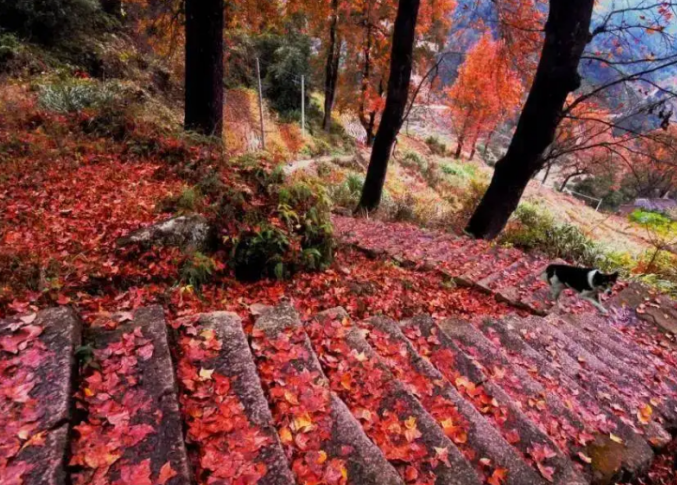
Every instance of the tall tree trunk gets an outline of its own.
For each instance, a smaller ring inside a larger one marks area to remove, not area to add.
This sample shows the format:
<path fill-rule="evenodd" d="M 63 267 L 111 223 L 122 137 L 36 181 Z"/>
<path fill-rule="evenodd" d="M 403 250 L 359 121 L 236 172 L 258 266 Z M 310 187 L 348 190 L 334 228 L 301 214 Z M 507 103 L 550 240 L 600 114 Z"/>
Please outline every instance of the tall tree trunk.
<path fill-rule="evenodd" d="M 455 152 L 455 159 L 457 160 L 461 158 L 464 142 L 463 136 L 458 139 L 457 146 L 457 148 Z"/>
<path fill-rule="evenodd" d="M 476 148 L 479 136 L 479 129 L 478 131 L 475 135 L 472 142 L 471 152 L 470 155 L 469 160 L 473 160 L 476 152 Z"/>
<path fill-rule="evenodd" d="M 420 4 L 420 0 L 400 0 L 394 27 L 390 71 L 386 104 L 376 137 L 358 211 L 372 211 L 378 208 L 381 198 L 392 148 L 402 124 L 407 103 L 411 77 L 416 26 Z"/>
<path fill-rule="evenodd" d="M 580 87 L 581 80 L 578 69 L 581 56 L 591 37 L 589 32 L 594 0 L 550 0 L 550 9 L 545 31 L 545 43 L 535 78 L 516 130 L 507 153 L 497 164 L 491 184 L 468 224 L 466 231 L 478 238 L 493 239 L 503 230 L 510 216 L 516 208 L 530 179 L 543 165 L 543 153 L 554 140 L 556 129 L 562 118 L 564 104 L 568 95 Z"/>
<path fill-rule="evenodd" d="M 186 0 L 185 7 L 186 11 L 185 108 L 185 128 L 206 135 L 222 138 L 223 122 L 223 100 L 224 93 L 223 82 L 224 64 L 223 60 L 224 48 L 223 30 L 224 26 L 224 0 Z"/>
<path fill-rule="evenodd" d="M 363 48 L 364 62 L 362 75 L 361 94 L 361 100 L 358 112 L 358 117 L 367 134 L 367 145 L 372 147 L 373 141 L 373 129 L 375 116 L 372 112 L 371 120 L 367 115 L 366 110 L 366 101 L 369 84 L 371 68 L 371 33 L 372 27 L 370 21 L 370 10 L 371 2 L 369 2 L 364 13 L 366 28 L 367 28 L 364 49 Z"/>
<path fill-rule="evenodd" d="M 548 163 L 547 166 L 544 176 L 542 180 L 542 184 L 545 184 L 549 177 L 553 164 L 554 163 Z"/>
<path fill-rule="evenodd" d="M 336 94 L 336 89 L 338 81 L 338 75 L 341 51 L 341 40 L 338 35 L 339 11 L 339 0 L 332 0 L 332 13 L 329 36 L 330 36 L 325 72 L 325 94 L 324 113 L 323 128 L 326 132 L 330 132 L 332 112 Z"/>
<path fill-rule="evenodd" d="M 496 130 L 492 130 L 489 134 L 485 143 L 483 151 L 483 158 L 487 159 L 486 158 L 487 156 L 490 143 L 494 135 L 495 131 Z"/>

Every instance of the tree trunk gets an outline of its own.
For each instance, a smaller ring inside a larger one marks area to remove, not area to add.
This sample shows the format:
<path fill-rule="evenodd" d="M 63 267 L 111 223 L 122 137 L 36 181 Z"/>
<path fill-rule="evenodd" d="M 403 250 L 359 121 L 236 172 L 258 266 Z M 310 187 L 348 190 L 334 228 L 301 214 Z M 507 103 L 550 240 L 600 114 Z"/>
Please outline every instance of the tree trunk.
<path fill-rule="evenodd" d="M 103 11 L 108 14 L 114 16 L 118 18 L 122 18 L 122 0 L 101 0 L 101 6 Z"/>
<path fill-rule="evenodd" d="M 186 12 L 185 109 L 185 129 L 195 131 L 208 136 L 222 138 L 223 120 L 223 82 L 224 64 L 223 60 L 224 48 L 223 30 L 224 26 L 224 0 L 186 0 L 185 6 Z"/>
<path fill-rule="evenodd" d="M 458 139 L 457 148 L 455 154 L 455 159 L 457 160 L 461 158 L 463 147 L 464 141 L 462 137 Z"/>
<path fill-rule="evenodd" d="M 370 162 L 360 202 L 357 210 L 363 212 L 369 212 L 377 209 L 380 203 L 391 151 L 402 124 L 408 98 L 411 77 L 416 26 L 420 4 L 420 0 L 400 0 L 394 27 L 390 69 L 390 76 L 386 104 L 375 140 Z"/>
<path fill-rule="evenodd" d="M 570 180 L 577 176 L 584 175 L 584 173 L 580 172 L 576 172 L 566 176 L 563 182 L 560 187 L 559 191 L 562 192 L 565 190 Z"/>
<path fill-rule="evenodd" d="M 548 163 L 547 166 L 546 171 L 543 178 L 542 183 L 543 184 L 545 184 L 547 180 L 548 179 L 553 165 L 552 163 Z"/>
<path fill-rule="evenodd" d="M 341 51 L 341 41 L 338 35 L 339 11 L 339 0 L 332 0 L 332 15 L 329 35 L 330 37 L 325 72 L 325 94 L 324 113 L 323 128 L 326 132 L 330 132 L 332 112 L 336 94 L 336 89 L 338 81 L 338 75 Z"/>
<path fill-rule="evenodd" d="M 554 140 L 556 129 L 562 118 L 564 104 L 568 95 L 580 87 L 581 79 L 578 73 L 578 66 L 584 49 L 591 37 L 589 32 L 594 0 L 550 0 L 550 9 L 545 31 L 545 43 L 535 78 L 516 130 L 507 153 L 497 164 L 491 184 L 468 224 L 466 231 L 478 238 L 493 239 L 503 230 L 510 216 L 516 209 L 526 187 L 532 177 L 543 165 L 543 153 Z"/>
<path fill-rule="evenodd" d="M 474 137 L 472 142 L 472 146 L 470 155 L 469 160 L 473 160 L 476 152 L 476 148 L 479 136 L 479 130 Z"/>
<path fill-rule="evenodd" d="M 495 130 L 492 130 L 489 134 L 485 143 L 485 145 L 483 151 L 483 158 L 485 158 L 485 160 L 487 156 L 490 143 L 495 132 Z"/>
<path fill-rule="evenodd" d="M 373 147 L 375 138 L 374 130 L 375 126 L 376 116 L 376 112 L 370 112 L 367 124 L 365 127 L 366 133 L 366 143 L 367 147 Z"/>
<path fill-rule="evenodd" d="M 366 113 L 366 99 L 369 85 L 371 68 L 371 37 L 370 8 L 371 2 L 368 2 L 368 6 L 364 13 L 367 29 L 365 43 L 363 51 L 364 57 L 364 63 L 362 75 L 361 94 L 360 105 L 358 111 L 358 117 L 362 125 L 367 132 L 367 145 L 370 146 L 373 144 L 373 136 L 374 114 L 372 113 L 371 122 Z"/>

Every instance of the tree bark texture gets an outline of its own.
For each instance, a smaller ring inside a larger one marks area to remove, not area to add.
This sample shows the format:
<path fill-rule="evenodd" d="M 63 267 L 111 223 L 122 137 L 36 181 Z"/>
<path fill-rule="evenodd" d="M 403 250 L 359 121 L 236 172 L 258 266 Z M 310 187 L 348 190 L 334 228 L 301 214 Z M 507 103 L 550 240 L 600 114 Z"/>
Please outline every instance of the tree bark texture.
<path fill-rule="evenodd" d="M 223 0 L 186 0 L 185 7 L 186 12 L 185 83 L 185 128 L 209 136 L 222 138 L 224 87 L 223 83 L 224 67 L 223 57 L 224 51 L 224 4 Z"/>
<path fill-rule="evenodd" d="M 405 110 L 407 105 L 412 68 L 416 26 L 420 4 L 420 0 L 400 0 L 394 28 L 390 70 L 390 76 L 386 104 L 376 136 L 369 166 L 358 210 L 370 212 L 378 208 L 381 199 L 391 152 L 398 133 L 402 125 Z"/>
<path fill-rule="evenodd" d="M 550 0 L 550 10 L 545 29 L 545 42 L 535 78 L 507 153 L 498 163 L 491 183 L 465 230 L 477 238 L 493 239 L 502 231 L 516 208 L 530 179 L 543 167 L 543 153 L 554 140 L 556 129 L 562 118 L 563 108 L 568 94 L 579 88 L 581 81 L 578 68 L 581 56 L 591 37 L 589 30 L 595 0 Z"/>

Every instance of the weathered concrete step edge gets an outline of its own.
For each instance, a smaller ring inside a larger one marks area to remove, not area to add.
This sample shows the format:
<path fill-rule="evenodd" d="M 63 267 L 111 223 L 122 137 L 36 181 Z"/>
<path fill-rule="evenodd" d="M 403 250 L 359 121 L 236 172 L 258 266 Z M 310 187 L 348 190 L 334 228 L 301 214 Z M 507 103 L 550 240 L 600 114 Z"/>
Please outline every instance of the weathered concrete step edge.
<path fill-rule="evenodd" d="M 381 403 L 405 403 L 407 410 L 407 414 L 415 419 L 417 427 L 421 434 L 420 441 L 430 450 L 437 448 L 448 450 L 448 465 L 440 461 L 433 471 L 436 477 L 436 483 L 454 485 L 479 485 L 481 482 L 473 467 L 461 453 L 453 442 L 448 438 L 432 416 L 426 411 L 416 397 L 398 380 L 391 373 L 375 351 L 363 337 L 359 328 L 353 327 L 345 337 L 345 342 L 352 351 L 376 363 L 377 368 L 383 372 L 384 382 L 388 382 L 388 387 Z M 321 322 L 324 317 L 334 320 L 342 320 L 350 318 L 343 308 L 334 308 L 318 314 L 315 319 Z M 350 394 L 350 389 L 337 394 L 340 396 Z M 379 413 L 381 409 L 370 409 L 371 412 Z"/>
<path fill-rule="evenodd" d="M 242 322 L 238 315 L 226 311 L 200 315 L 197 323 L 201 328 L 213 330 L 223 346 L 213 363 L 215 372 L 231 379 L 232 389 L 242 405 L 249 421 L 258 428 L 272 443 L 261 450 L 261 457 L 267 468 L 266 475 L 257 482 L 262 485 L 294 485 L 295 481 L 273 423 L 273 419 L 265 397 L 250 348 L 242 327 Z"/>
<path fill-rule="evenodd" d="M 666 399 L 649 384 L 627 375 L 605 362 L 598 353 L 592 353 L 582 344 L 563 333 L 560 329 L 554 326 L 544 319 L 530 317 L 523 321 L 533 328 L 539 328 L 558 343 L 571 356 L 583 361 L 587 367 L 613 381 L 626 391 L 634 391 L 635 395 L 642 398 L 645 404 L 653 399 L 658 401 L 654 407 L 658 412 L 666 429 L 674 429 L 677 424 L 677 412 L 674 405 L 673 399 Z"/>
<path fill-rule="evenodd" d="M 434 328 L 440 346 L 451 351 L 454 355 L 455 359 L 453 371 L 457 370 L 476 386 L 483 386 L 489 396 L 493 397 L 501 407 L 506 408 L 510 414 L 508 421 L 512 429 L 518 429 L 521 439 L 512 445 L 524 455 L 528 455 L 533 444 L 545 445 L 555 453 L 543 463 L 553 469 L 553 483 L 560 485 L 588 484 L 588 482 L 576 469 L 573 462 L 563 454 L 551 439 L 534 423 L 526 416 L 515 402 L 501 387 L 490 381 L 481 369 L 472 360 L 459 349 L 449 336 L 445 334 L 429 316 L 418 316 L 411 320 L 403 323 L 402 329 L 406 331 L 409 326 L 419 328 L 424 336 L 429 337 Z M 436 367 L 444 375 L 443 370 Z"/>
<path fill-rule="evenodd" d="M 549 375 L 559 383 L 560 387 L 581 405 L 585 407 L 586 412 L 603 416 L 611 423 L 615 425 L 614 433 L 622 438 L 626 448 L 621 461 L 618 465 L 622 466 L 632 478 L 642 475 L 648 468 L 654 458 L 654 454 L 644 435 L 640 435 L 632 426 L 625 423 L 621 420 L 603 403 L 599 403 L 594 396 L 554 365 L 547 360 L 537 351 L 525 342 L 519 335 L 508 328 L 508 324 L 504 321 L 484 321 L 479 328 L 488 340 L 493 342 L 494 338 L 498 339 L 497 345 L 501 348 L 504 354 L 516 365 L 536 367 L 528 371 Z M 593 466 L 599 468 L 593 461 Z"/>
<path fill-rule="evenodd" d="M 508 474 L 503 483 L 507 485 L 542 484 L 548 483 L 536 473 L 488 421 L 471 404 L 467 402 L 436 368 L 416 351 L 411 343 L 402 332 L 396 322 L 382 318 L 374 318 L 367 322 L 369 326 L 376 328 L 389 335 L 391 339 L 400 343 L 405 346 L 410 362 L 420 376 L 424 376 L 427 380 L 433 383 L 439 394 L 455 405 L 459 413 L 468 423 L 467 436 L 468 444 L 476 453 L 476 459 L 490 458 L 493 467 L 507 469 Z"/>
<path fill-rule="evenodd" d="M 388 461 L 380 450 L 367 436 L 364 432 L 361 425 L 344 404 L 335 394 L 331 393 L 331 414 L 334 421 L 331 440 L 326 446 L 331 449 L 339 449 L 344 446 L 351 446 L 354 450 L 348 457 L 348 485 L 400 485 L 404 483 L 397 472 Z M 295 310 L 287 304 L 283 304 L 277 307 L 268 309 L 257 320 L 254 328 L 272 338 L 290 328 L 301 328 L 301 323 Z M 309 357 L 306 368 L 311 372 L 317 372 L 326 381 L 321 365 L 306 334 L 304 347 Z"/>
<path fill-rule="evenodd" d="M 615 328 L 607 318 L 595 311 L 574 315 L 561 315 L 561 317 L 577 330 L 585 332 L 592 339 L 596 339 L 599 344 L 604 346 L 617 357 L 634 366 L 645 366 L 666 379 L 673 388 L 677 388 L 677 369 L 669 362 L 644 350 L 634 341 Z M 612 309 L 611 321 L 620 318 L 623 313 L 626 318 L 634 318 L 625 311 L 617 309 Z"/>
<path fill-rule="evenodd" d="M 497 299 L 517 308 L 525 309 L 537 315 L 546 315 L 549 310 L 536 308 L 525 301 L 525 296 L 526 288 L 540 279 L 542 274 L 550 263 L 544 262 L 536 267 L 534 271 L 519 284 L 503 287 L 497 290 L 492 290 L 495 294 Z"/>
<path fill-rule="evenodd" d="M 161 412 L 161 419 L 157 423 L 158 415 L 149 411 L 148 416 L 152 416 L 155 430 L 136 445 L 125 450 L 121 459 L 137 464 L 149 458 L 152 477 L 157 477 L 162 466 L 169 462 L 176 475 L 167 482 L 168 485 L 189 485 L 193 483 L 182 429 L 182 421 L 178 403 L 178 389 L 168 343 L 167 327 L 162 306 L 151 306 L 134 311 L 131 319 L 114 330 L 108 330 L 101 327 L 91 328 L 84 332 L 84 342 L 95 348 L 102 348 L 121 340 L 122 335 L 132 332 L 137 328 L 141 329 L 144 338 L 151 340 L 153 347 L 152 357 L 145 361 L 139 361 L 141 376 L 136 385 L 150 398 L 150 404 Z"/>
<path fill-rule="evenodd" d="M 580 417 L 564 405 L 558 396 L 551 392 L 519 366 L 513 366 L 509 359 L 498 349 L 478 330 L 468 322 L 456 320 L 446 320 L 440 323 L 440 327 L 457 345 L 486 369 L 500 368 L 505 372 L 513 375 L 517 380 L 523 398 L 542 401 L 544 407 L 539 412 L 548 414 L 555 420 L 564 426 L 569 426 L 578 432 L 588 431 L 585 424 Z M 578 452 L 583 452 L 584 448 L 580 444 L 567 440 L 566 446 L 571 449 L 559 449 L 574 460 Z M 579 463 L 587 478 L 593 477 L 594 471 L 590 465 L 583 463 Z M 500 386 L 510 395 L 508 388 L 510 382 L 489 377 L 493 381 Z M 521 406 L 527 417 L 533 418 L 525 411 L 529 404 L 522 401 Z M 552 436 L 553 442 L 557 442 L 556 437 Z M 535 414 L 540 414 L 535 410 Z"/>
<path fill-rule="evenodd" d="M 534 265 L 539 266 L 545 262 L 541 259 L 524 253 L 521 258 L 507 267 L 491 272 L 489 275 L 477 282 L 477 286 L 482 288 L 489 292 L 498 292 L 500 289 L 512 286 L 512 284 L 505 284 L 501 285 L 506 279 L 512 277 L 517 274 L 523 272 L 528 275 L 532 274 L 532 266 Z"/>
<path fill-rule="evenodd" d="M 546 320 L 568 337 L 575 340 L 597 357 L 611 367 L 626 375 L 632 376 L 642 382 L 650 383 L 651 390 L 666 399 L 674 410 L 676 404 L 673 397 L 677 394 L 677 384 L 666 376 L 658 376 L 655 369 L 650 362 L 644 362 L 633 361 L 629 351 L 617 345 L 612 341 L 605 338 L 606 334 L 599 334 L 592 338 L 586 332 L 582 332 L 567 320 L 556 315 L 549 315 Z"/>
<path fill-rule="evenodd" d="M 536 327 L 532 327 L 527 324 L 528 319 L 511 319 L 508 324 L 511 331 L 518 332 L 524 341 L 570 378 L 584 388 L 601 403 L 608 408 L 618 407 L 624 411 L 629 422 L 642 429 L 646 433 L 648 442 L 656 449 L 664 448 L 671 440 L 671 435 L 659 423 L 652 421 L 645 425 L 637 421 L 637 403 L 632 401 L 614 381 L 596 373 L 595 369 L 583 367 L 577 357 L 572 357 L 569 353 L 555 345 L 554 340 Z"/>
<path fill-rule="evenodd" d="M 553 390 L 548 390 L 546 402 L 548 407 L 556 415 L 562 415 L 573 426 L 578 426 L 578 419 L 583 424 L 587 420 L 576 412 L 588 412 L 594 409 L 601 413 L 598 404 L 587 393 L 567 378 L 563 380 L 559 371 L 543 360 L 541 356 L 521 340 L 513 341 L 505 332 L 501 333 L 490 322 L 485 322 L 482 326 L 485 332 L 493 328 L 502 338 L 503 345 L 496 346 L 481 330 L 469 324 L 456 325 L 452 328 L 443 325 L 443 329 L 456 338 L 462 339 L 480 350 L 480 356 L 493 354 L 498 355 L 500 360 L 504 361 L 503 367 L 511 366 L 522 371 L 523 381 L 532 380 L 539 381 L 525 367 L 525 360 L 529 359 L 530 363 L 537 366 L 538 374 L 547 375 L 552 385 L 555 379 L 558 387 Z M 624 440 L 624 446 L 617 446 L 611 441 L 606 426 L 602 432 L 592 419 L 577 430 L 584 430 L 593 436 L 594 440 L 586 446 L 579 445 L 579 451 L 592 458 L 592 463 L 585 467 L 593 483 L 607 483 L 612 479 L 620 481 L 640 474 L 647 469 L 653 458 L 653 453 L 647 443 L 629 427 L 618 421 L 612 413 L 604 414 L 617 428 L 612 430 Z M 571 403 L 573 399 L 585 406 L 585 410 L 566 405 L 565 402 Z M 512 349 L 513 355 L 509 355 L 508 349 Z M 515 354 L 519 354 L 520 358 L 515 360 Z M 613 453 L 607 453 L 613 447 Z M 610 454 L 615 459 L 609 460 Z M 590 429 L 591 424 L 595 429 Z"/>
<path fill-rule="evenodd" d="M 33 387 L 29 392 L 29 397 L 37 400 L 43 411 L 35 427 L 31 426 L 30 435 L 21 440 L 21 448 L 15 456 L 11 458 L 11 466 L 16 467 L 13 476 L 3 476 L 10 471 L 0 467 L 0 483 L 12 483 L 16 480 L 25 485 L 41 484 L 58 485 L 67 483 L 66 460 L 68 453 L 69 429 L 72 411 L 71 400 L 77 372 L 75 353 L 81 342 L 81 323 L 73 310 L 65 307 L 44 310 L 35 315 L 26 315 L 22 318 L 12 318 L 0 321 L 0 336 L 5 336 L 9 332 L 14 333 L 11 328 L 21 325 L 16 330 L 29 332 L 25 327 L 32 326 L 42 329 L 42 333 L 36 338 L 45 346 L 47 354 L 37 368 L 33 368 L 36 380 Z M 27 347 L 23 349 L 17 349 L 16 360 L 20 363 L 25 350 L 31 350 Z M 22 422 L 11 423 L 20 428 Z M 39 444 L 40 437 L 44 438 L 44 444 Z M 19 437 L 11 437 L 17 441 Z M 10 432 L 5 428 L 4 433 Z"/>
<path fill-rule="evenodd" d="M 523 258 L 524 256 L 521 252 L 515 249 L 503 248 L 496 246 L 478 256 L 473 262 L 458 278 L 458 280 L 469 286 L 475 286 L 480 289 L 485 289 L 479 282 L 486 278 L 486 275 L 499 273 L 506 268 L 510 267 Z"/>

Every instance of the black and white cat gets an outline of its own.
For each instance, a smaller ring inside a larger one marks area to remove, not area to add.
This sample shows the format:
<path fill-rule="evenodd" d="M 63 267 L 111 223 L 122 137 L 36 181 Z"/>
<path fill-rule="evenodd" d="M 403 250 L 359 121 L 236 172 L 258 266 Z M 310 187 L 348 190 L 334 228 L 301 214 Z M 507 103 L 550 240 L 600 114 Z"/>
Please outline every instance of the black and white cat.
<path fill-rule="evenodd" d="M 550 265 L 546 270 L 543 276 L 550 285 L 553 298 L 557 301 L 562 291 L 566 288 L 570 288 L 579 293 L 582 298 L 590 302 L 604 314 L 608 313 L 606 309 L 602 306 L 599 300 L 599 294 L 603 292 L 609 292 L 617 281 L 619 273 L 605 274 L 594 268 L 581 268 L 564 265 Z"/>

